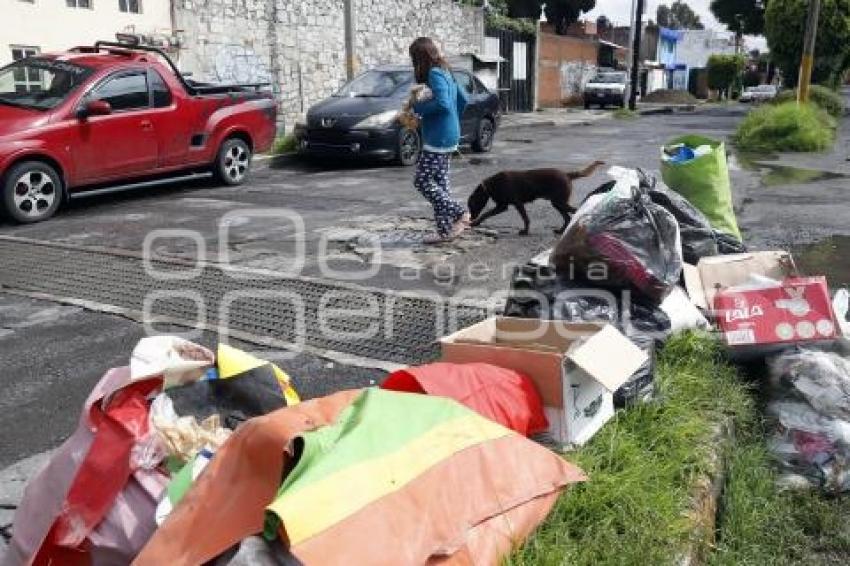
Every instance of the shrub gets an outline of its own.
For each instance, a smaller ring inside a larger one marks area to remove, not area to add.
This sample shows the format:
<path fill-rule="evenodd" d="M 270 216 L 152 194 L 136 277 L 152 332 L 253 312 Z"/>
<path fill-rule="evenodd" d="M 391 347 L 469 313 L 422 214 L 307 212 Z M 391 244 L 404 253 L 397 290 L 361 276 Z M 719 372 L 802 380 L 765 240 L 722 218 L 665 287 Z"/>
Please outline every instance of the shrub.
<path fill-rule="evenodd" d="M 745 61 L 742 55 L 723 55 L 713 54 L 708 58 L 707 67 L 709 88 L 723 92 L 729 93 L 729 92 L 745 66 Z"/>
<path fill-rule="evenodd" d="M 742 150 L 749 151 L 793 151 L 800 152 L 824 150 L 831 146 L 835 138 L 835 121 L 823 110 L 814 104 L 799 105 L 795 102 L 788 102 L 778 105 L 768 105 L 751 111 L 740 125 L 734 139 Z"/>
<path fill-rule="evenodd" d="M 277 138 L 274 143 L 272 151 L 273 154 L 283 154 L 292 153 L 297 150 L 297 139 L 291 134 L 281 138 Z"/>
<path fill-rule="evenodd" d="M 845 109 L 842 97 L 834 91 L 826 87 L 818 85 L 812 85 L 810 88 L 810 101 L 826 111 L 834 117 L 839 118 L 844 114 Z M 782 104 L 791 101 L 796 101 L 797 95 L 797 90 L 784 90 L 772 101 L 776 104 Z"/>

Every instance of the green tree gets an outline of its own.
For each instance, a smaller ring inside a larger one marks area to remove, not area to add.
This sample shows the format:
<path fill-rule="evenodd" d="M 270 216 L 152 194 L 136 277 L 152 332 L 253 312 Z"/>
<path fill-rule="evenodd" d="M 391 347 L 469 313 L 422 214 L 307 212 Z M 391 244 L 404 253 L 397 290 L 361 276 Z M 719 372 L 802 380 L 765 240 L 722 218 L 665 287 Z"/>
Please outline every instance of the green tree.
<path fill-rule="evenodd" d="M 697 15 L 686 2 L 676 0 L 669 7 L 665 4 L 660 4 L 656 11 L 656 17 L 659 26 L 675 29 L 705 29 L 698 14 Z"/>
<path fill-rule="evenodd" d="M 739 55 L 719 55 L 715 54 L 710 56 L 707 63 L 708 83 L 709 88 L 718 90 L 721 97 L 725 94 L 726 98 L 729 98 L 729 94 L 732 87 L 737 81 L 745 65 L 745 61 L 743 57 Z"/>
<path fill-rule="evenodd" d="M 554 25 L 556 33 L 564 35 L 570 25 L 578 20 L 581 14 L 591 11 L 596 5 L 596 0 L 507 0 L 508 8 L 508 16 L 515 18 L 525 18 L 537 20 L 545 3 L 545 15 L 549 23 Z"/>
<path fill-rule="evenodd" d="M 800 61 L 803 49 L 804 31 L 807 16 L 808 0 L 769 0 L 765 16 L 765 33 L 773 60 L 782 72 L 786 84 L 797 85 Z M 850 41 L 850 0 L 822 0 L 818 28 L 812 82 L 823 82 L 831 80 L 843 73 L 850 60 L 848 56 Z"/>
<path fill-rule="evenodd" d="M 596 4 L 596 0 L 548 0 L 545 4 L 546 19 L 555 26 L 556 32 L 561 35 L 566 34 L 567 28 L 573 23 L 577 21 L 582 13 L 588 12 L 594 9 Z"/>
<path fill-rule="evenodd" d="M 608 33 L 613 27 L 612 23 L 608 17 L 604 15 L 601 15 L 596 19 L 597 33 L 600 37 L 605 37 Z"/>
<path fill-rule="evenodd" d="M 764 30 L 765 5 L 770 0 L 713 0 L 710 6 L 711 10 L 720 23 L 726 24 L 729 30 L 740 35 L 761 35 Z"/>

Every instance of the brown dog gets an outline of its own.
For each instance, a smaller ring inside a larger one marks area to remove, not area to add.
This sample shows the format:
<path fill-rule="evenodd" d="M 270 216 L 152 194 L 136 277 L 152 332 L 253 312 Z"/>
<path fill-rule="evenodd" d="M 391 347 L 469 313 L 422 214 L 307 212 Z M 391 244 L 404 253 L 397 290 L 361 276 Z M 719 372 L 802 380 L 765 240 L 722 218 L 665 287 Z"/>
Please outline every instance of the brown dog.
<path fill-rule="evenodd" d="M 549 200 L 552 205 L 563 217 L 564 225 L 554 233 L 561 233 L 565 231 L 572 215 L 577 210 L 569 205 L 573 181 L 593 174 L 605 162 L 595 161 L 583 170 L 570 172 L 552 168 L 520 171 L 504 171 L 486 179 L 477 187 L 468 200 L 468 208 L 473 219 L 472 226 L 477 226 L 490 217 L 505 212 L 509 206 L 514 206 L 524 221 L 524 228 L 520 231 L 520 235 L 527 235 L 529 231 L 530 221 L 525 208 L 525 204 L 541 199 Z M 489 211 L 481 213 L 491 198 L 496 206 Z"/>

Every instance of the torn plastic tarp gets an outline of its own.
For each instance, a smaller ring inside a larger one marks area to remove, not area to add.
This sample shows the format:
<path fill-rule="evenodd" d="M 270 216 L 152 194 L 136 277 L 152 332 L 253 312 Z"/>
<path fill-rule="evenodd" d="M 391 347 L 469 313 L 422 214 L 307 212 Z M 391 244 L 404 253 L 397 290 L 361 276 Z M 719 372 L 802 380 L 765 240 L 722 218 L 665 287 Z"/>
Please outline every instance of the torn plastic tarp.
<path fill-rule="evenodd" d="M 387 390 L 434 395 L 453 399 L 489 419 L 526 436 L 530 436 L 546 431 L 549 425 L 544 413 L 543 404 L 538 391 L 530 379 L 519 372 L 484 363 L 455 364 L 451 363 L 436 363 L 399 370 L 389 375 L 381 387 Z"/>
<path fill-rule="evenodd" d="M 91 415 L 105 398 L 113 397 L 132 384 L 130 369 L 125 367 L 109 371 L 94 388 L 85 403 L 77 430 L 51 456 L 47 464 L 28 483 L 22 500 L 15 514 L 13 535 L 4 558 L 4 566 L 16 566 L 23 564 L 47 564 L 51 560 L 56 564 L 68 565 L 96 563 L 111 564 L 126 564 L 139 551 L 156 528 L 154 520 L 154 509 L 168 482 L 168 477 L 158 470 L 138 469 L 119 478 L 122 483 L 118 491 L 102 492 L 112 498 L 105 513 L 101 504 L 73 509 L 66 505 L 66 496 L 75 484 L 80 486 L 78 475 L 90 453 L 96 436 Z M 69 546 L 61 546 L 52 528 L 60 516 L 65 524 L 70 521 L 79 527 L 62 538 L 71 542 Z M 106 455 L 116 456 L 115 450 L 124 451 L 123 462 L 114 462 L 120 472 L 131 459 L 119 441 L 115 446 L 102 446 Z M 85 516 L 101 515 L 94 526 L 90 520 L 74 521 L 69 513 L 81 513 Z M 100 493 L 101 484 L 94 488 L 87 484 L 78 488 L 89 487 L 94 495 Z M 110 465 L 109 459 L 98 458 L 98 462 Z M 75 544 L 79 540 L 87 541 L 85 545 Z"/>
<path fill-rule="evenodd" d="M 543 447 L 472 412 L 452 400 L 372 389 L 364 391 L 349 391 L 306 402 L 251 420 L 239 427 L 135 561 L 135 565 L 194 565 L 208 562 L 264 528 L 264 510 L 271 504 L 294 557 L 306 564 L 423 564 L 431 560 L 458 560 L 480 564 L 496 564 L 544 519 L 562 487 L 585 478 L 580 470 Z M 279 493 L 282 479 L 298 489 Z M 329 445 L 310 441 L 309 432 L 325 439 Z M 316 449 L 329 458 L 304 457 Z M 426 459 L 438 458 L 434 465 L 421 468 Z M 320 467 L 299 466 L 303 459 Z M 409 477 L 414 468 L 422 471 Z"/>
<path fill-rule="evenodd" d="M 176 386 L 168 391 L 180 391 L 189 381 L 208 375 L 215 358 L 206 348 L 175 337 L 152 337 L 141 340 L 133 353 L 130 366 L 109 371 L 95 387 L 86 402 L 77 430 L 51 457 L 46 467 L 29 482 L 15 516 L 15 527 L 4 564 L 13 565 L 30 563 L 81 564 L 127 564 L 155 530 L 154 510 L 169 480 L 166 470 L 158 465 L 165 452 L 150 449 L 151 438 L 149 404 L 166 383 Z M 265 363 L 232 349 L 222 359 L 220 368 L 226 376 L 240 376 L 239 368 L 252 369 Z M 284 384 L 277 378 L 278 396 L 286 395 Z"/>

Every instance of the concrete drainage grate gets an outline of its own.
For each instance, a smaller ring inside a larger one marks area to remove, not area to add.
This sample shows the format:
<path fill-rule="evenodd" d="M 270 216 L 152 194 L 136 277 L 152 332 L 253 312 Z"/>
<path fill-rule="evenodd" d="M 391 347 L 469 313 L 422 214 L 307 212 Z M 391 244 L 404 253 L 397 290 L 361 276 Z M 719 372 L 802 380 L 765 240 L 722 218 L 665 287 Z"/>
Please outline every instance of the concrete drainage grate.
<path fill-rule="evenodd" d="M 196 276 L 185 280 L 162 280 L 150 276 L 141 258 L 130 254 L 4 237 L 0 241 L 0 286 L 11 289 L 85 301 L 187 321 L 195 321 L 313 349 L 334 351 L 358 357 L 403 364 L 431 361 L 437 353 L 436 337 L 481 320 L 487 315 L 485 309 L 431 298 L 305 278 L 279 278 L 261 272 L 229 270 L 215 265 L 198 266 Z M 150 263 L 156 271 L 165 274 L 187 274 L 193 268 L 180 261 L 156 260 Z"/>

